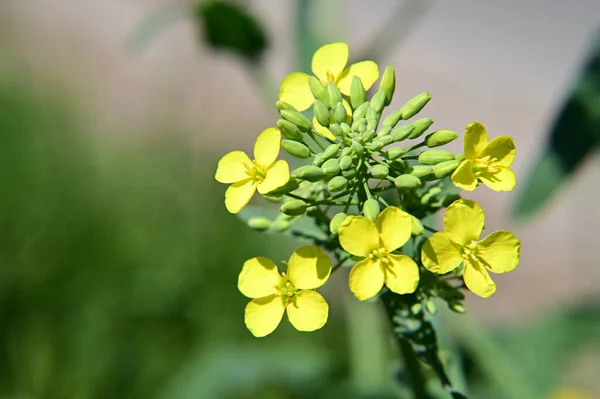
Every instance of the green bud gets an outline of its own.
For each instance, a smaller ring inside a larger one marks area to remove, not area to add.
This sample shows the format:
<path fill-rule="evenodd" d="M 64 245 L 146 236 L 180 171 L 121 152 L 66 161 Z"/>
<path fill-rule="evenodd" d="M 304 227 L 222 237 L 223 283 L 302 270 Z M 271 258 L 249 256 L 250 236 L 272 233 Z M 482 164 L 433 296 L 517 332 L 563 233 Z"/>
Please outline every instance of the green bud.
<path fill-rule="evenodd" d="M 450 301 L 448 305 L 451 310 L 457 313 L 462 314 L 466 312 L 466 309 L 459 301 L 453 300 L 451 301 Z"/>
<path fill-rule="evenodd" d="M 305 159 L 310 157 L 311 153 L 307 146 L 297 141 L 285 139 L 281 141 L 281 147 L 289 154 L 297 158 Z"/>
<path fill-rule="evenodd" d="M 321 100 L 316 100 L 313 107 L 314 111 L 315 118 L 316 118 L 319 124 L 325 127 L 328 127 L 330 123 L 330 117 L 329 110 Z"/>
<path fill-rule="evenodd" d="M 386 106 L 390 104 L 392 100 L 395 89 L 395 72 L 392 66 L 388 66 L 385 70 L 381 79 L 379 87 L 379 91 L 384 92 L 385 96 L 385 104 Z"/>
<path fill-rule="evenodd" d="M 356 110 L 359 106 L 365 103 L 366 99 L 366 93 L 364 87 L 360 78 L 355 75 L 352 79 L 350 91 L 350 99 L 352 108 Z"/>
<path fill-rule="evenodd" d="M 408 189 L 415 188 L 421 184 L 421 182 L 419 178 L 415 176 L 407 174 L 405 174 L 397 177 L 394 182 L 396 186 L 397 187 L 403 189 Z"/>
<path fill-rule="evenodd" d="M 380 137 L 385 136 L 390 134 L 392 128 L 390 127 L 392 126 L 383 126 L 377 133 L 377 137 Z"/>
<path fill-rule="evenodd" d="M 341 127 L 344 134 L 346 135 L 350 134 L 352 130 L 350 126 L 347 123 L 343 122 L 344 123 L 340 123 L 340 127 Z"/>
<path fill-rule="evenodd" d="M 358 124 L 358 125 L 357 131 L 360 133 L 364 133 L 366 130 L 367 124 L 364 122 L 362 122 Z M 365 120 L 366 122 L 366 119 Z"/>
<path fill-rule="evenodd" d="M 280 112 L 281 116 L 286 120 L 292 123 L 297 126 L 300 131 L 307 132 L 311 131 L 312 125 L 310 121 L 302 114 L 296 111 L 284 110 Z"/>
<path fill-rule="evenodd" d="M 445 150 L 427 150 L 419 154 L 418 158 L 419 162 L 425 165 L 433 165 L 450 160 L 454 160 L 454 154 L 449 151 Z"/>
<path fill-rule="evenodd" d="M 406 167 L 406 166 L 403 160 L 401 159 L 395 159 L 397 160 L 393 160 L 389 161 L 389 165 L 392 169 L 397 170 L 403 171 Z"/>
<path fill-rule="evenodd" d="M 443 191 L 440 187 L 432 187 L 425 193 L 423 195 L 420 202 L 423 204 L 427 204 L 428 203 L 432 200 L 436 198 L 433 197 L 435 197 Z"/>
<path fill-rule="evenodd" d="M 429 313 L 433 315 L 437 313 L 437 307 L 435 304 L 432 300 L 428 300 L 426 303 L 426 309 Z"/>
<path fill-rule="evenodd" d="M 334 82 L 331 81 L 327 84 L 326 88 L 327 96 L 329 103 L 332 107 L 337 103 L 342 101 L 342 96 L 337 86 Z"/>
<path fill-rule="evenodd" d="M 253 230 L 262 231 L 268 230 L 271 226 L 271 221 L 268 219 L 264 217 L 254 217 L 249 219 L 247 223 L 249 227 L 253 229 Z"/>
<path fill-rule="evenodd" d="M 331 219 L 329 226 L 329 229 L 332 234 L 337 234 L 339 230 L 339 225 L 345 220 L 347 216 L 345 213 L 341 212 L 337 214 Z"/>
<path fill-rule="evenodd" d="M 425 141 L 426 145 L 431 148 L 441 146 L 449 143 L 456 139 L 459 135 L 455 132 L 450 130 L 440 130 L 426 136 Z"/>
<path fill-rule="evenodd" d="M 343 131 L 339 123 L 334 123 L 329 126 L 329 129 L 334 136 L 340 138 L 338 137 L 343 137 Z"/>
<path fill-rule="evenodd" d="M 291 221 L 284 219 L 280 219 L 273 222 L 271 227 L 273 231 L 279 232 L 283 232 L 287 230 L 291 227 L 292 223 Z"/>
<path fill-rule="evenodd" d="M 375 138 L 376 137 L 376 133 L 375 130 L 371 129 L 372 130 L 366 130 L 363 134 L 363 141 L 368 142 Z"/>
<path fill-rule="evenodd" d="M 366 117 L 366 114 L 370 106 L 369 102 L 365 102 L 357 108 L 355 108 L 353 115 L 353 119 L 355 120 L 359 120 Z"/>
<path fill-rule="evenodd" d="M 373 221 L 375 221 L 380 211 L 380 207 L 378 201 L 374 199 L 368 199 L 364 204 L 363 209 L 363 213 L 365 216 Z"/>
<path fill-rule="evenodd" d="M 386 98 L 385 93 L 381 91 L 378 91 L 372 98 L 370 101 L 371 108 L 372 107 L 377 113 L 381 113 L 385 106 Z"/>
<path fill-rule="evenodd" d="M 383 124 L 383 126 L 389 126 L 393 128 L 399 121 L 402 117 L 402 113 L 399 109 L 394 111 L 384 119 Z"/>
<path fill-rule="evenodd" d="M 416 303 L 411 306 L 411 313 L 415 314 L 416 315 L 420 314 L 422 311 L 422 304 L 420 303 Z"/>
<path fill-rule="evenodd" d="M 411 139 L 415 139 L 421 136 L 434 122 L 432 119 L 428 118 L 423 118 L 416 121 L 412 122 L 412 127 L 413 125 L 414 129 L 410 135 L 409 138 Z"/>
<path fill-rule="evenodd" d="M 324 178 L 325 174 L 322 169 L 317 166 L 311 165 L 306 165 L 300 167 L 292 172 L 292 177 L 303 180 L 306 180 L 312 182 L 316 182 L 321 180 Z"/>
<path fill-rule="evenodd" d="M 413 124 L 407 124 L 409 125 L 405 125 L 398 127 L 391 132 L 391 136 L 393 137 L 394 142 L 400 142 L 410 137 L 415 128 Z"/>
<path fill-rule="evenodd" d="M 321 167 L 321 169 L 325 175 L 333 176 L 337 175 L 341 171 L 339 163 L 339 159 L 335 158 L 327 160 Z"/>
<path fill-rule="evenodd" d="M 358 142 L 357 141 L 353 141 L 351 147 L 355 154 L 359 155 L 359 156 L 363 154 L 364 150 L 363 146 Z"/>
<path fill-rule="evenodd" d="M 302 134 L 296 125 L 286 120 L 281 119 L 277 121 L 277 125 L 279 128 L 283 136 L 288 139 L 298 141 L 300 142 L 304 140 Z"/>
<path fill-rule="evenodd" d="M 387 150 L 385 156 L 386 154 L 386 159 L 390 160 L 394 160 L 399 158 L 405 154 L 407 153 L 408 149 L 401 147 L 394 147 Z"/>
<path fill-rule="evenodd" d="M 373 120 L 369 121 L 368 122 L 365 130 L 371 130 L 375 131 L 377 129 L 378 123 L 377 121 Z"/>
<path fill-rule="evenodd" d="M 348 181 L 345 177 L 341 176 L 334 176 L 328 183 L 328 190 L 331 192 L 337 192 L 341 191 L 345 189 L 348 183 Z"/>
<path fill-rule="evenodd" d="M 443 162 L 437 164 L 432 167 L 433 172 L 436 178 L 442 178 L 447 176 L 451 174 L 458 167 L 459 163 L 459 161 L 455 160 L 452 160 Z"/>
<path fill-rule="evenodd" d="M 323 160 L 325 161 L 337 155 L 340 149 L 339 145 L 335 144 L 330 144 L 325 150 L 322 154 L 323 154 Z"/>
<path fill-rule="evenodd" d="M 320 153 L 316 154 L 312 163 L 313 165 L 318 166 L 320 167 L 323 163 L 325 160 L 323 154 L 324 153 Z"/>
<path fill-rule="evenodd" d="M 352 131 L 357 131 L 360 124 L 365 124 L 366 126 L 366 118 L 362 118 L 358 119 L 353 119 L 353 122 L 351 128 Z"/>
<path fill-rule="evenodd" d="M 288 181 L 285 185 L 274 190 L 267 194 L 271 197 L 276 197 L 281 196 L 295 190 L 299 187 L 299 184 L 296 179 L 292 177 Z"/>
<path fill-rule="evenodd" d="M 406 172 L 411 175 L 420 178 L 426 177 L 432 173 L 432 168 L 427 166 L 416 165 L 409 168 Z"/>
<path fill-rule="evenodd" d="M 292 106 L 292 105 L 282 101 L 277 101 L 276 103 L 276 107 L 278 111 L 286 110 L 297 111 L 295 107 Z"/>
<path fill-rule="evenodd" d="M 345 170 L 349 169 L 352 165 L 353 164 L 352 157 L 349 155 L 343 155 L 340 159 L 339 163 L 340 165 L 341 170 Z"/>
<path fill-rule="evenodd" d="M 313 76 L 309 76 L 308 83 L 311 91 L 315 99 L 321 100 L 326 106 L 328 105 L 326 91 L 325 87 L 318 78 Z"/>
<path fill-rule="evenodd" d="M 351 179 L 355 177 L 357 173 L 356 169 L 352 168 L 342 172 L 342 176 L 343 176 L 350 180 Z"/>
<path fill-rule="evenodd" d="M 264 194 L 263 197 L 268 201 L 274 203 L 279 203 L 283 202 L 283 193 L 279 196 L 272 196 L 274 195 L 270 193 L 268 194 Z"/>
<path fill-rule="evenodd" d="M 344 149 L 343 147 L 341 154 L 342 156 L 351 155 L 352 153 L 352 149 L 349 147 L 345 147 Z"/>
<path fill-rule="evenodd" d="M 306 203 L 300 200 L 294 199 L 284 203 L 280 208 L 280 211 L 285 214 L 289 216 L 298 216 L 303 215 L 306 211 L 307 207 Z"/>
<path fill-rule="evenodd" d="M 424 92 L 417 95 L 412 98 L 406 103 L 401 107 L 402 119 L 406 120 L 411 118 L 423 109 L 423 108 L 431 98 L 430 92 Z"/>
<path fill-rule="evenodd" d="M 393 140 L 392 136 L 384 136 L 374 139 L 369 146 L 370 151 L 376 151 L 392 143 L 394 141 Z"/>
<path fill-rule="evenodd" d="M 367 122 L 369 122 L 373 121 L 377 123 L 379 122 L 380 115 L 374 108 L 370 107 L 367 110 L 366 116 Z"/>
<path fill-rule="evenodd" d="M 347 119 L 347 112 L 342 102 L 338 102 L 335 108 L 335 112 L 334 115 L 335 119 L 339 124 L 344 123 Z"/>
<path fill-rule="evenodd" d="M 424 228 L 420 220 L 415 217 L 416 216 L 410 215 L 411 217 L 411 234 L 415 236 L 421 235 L 424 234 Z"/>
<path fill-rule="evenodd" d="M 386 165 L 378 164 L 371 168 L 371 175 L 375 178 L 382 179 L 386 178 L 389 173 L 389 169 Z"/>

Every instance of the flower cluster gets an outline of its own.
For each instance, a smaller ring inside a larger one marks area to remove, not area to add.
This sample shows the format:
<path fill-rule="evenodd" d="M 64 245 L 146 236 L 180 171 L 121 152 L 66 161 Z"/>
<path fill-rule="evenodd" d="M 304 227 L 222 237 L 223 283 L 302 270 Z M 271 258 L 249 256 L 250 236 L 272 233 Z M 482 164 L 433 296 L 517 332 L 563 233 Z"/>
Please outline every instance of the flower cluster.
<path fill-rule="evenodd" d="M 292 254 L 285 273 L 280 273 L 275 263 L 265 257 L 257 257 L 244 262 L 237 287 L 250 301 L 245 310 L 245 324 L 255 336 L 262 337 L 274 331 L 285 313 L 293 326 L 302 332 L 320 329 L 327 321 L 329 309 L 324 297 L 315 290 L 326 283 L 331 273 L 341 268 L 350 267 L 349 288 L 358 300 L 365 300 L 389 293 L 412 314 L 435 313 L 434 297 L 443 300 L 456 312 L 463 312 L 464 287 L 481 297 L 489 297 L 497 289 L 488 272 L 501 273 L 513 270 L 519 262 L 520 241 L 508 231 L 499 231 L 480 239 L 485 222 L 484 211 L 475 201 L 461 199 L 456 188 L 471 192 L 481 183 L 496 191 L 512 191 L 517 181 L 510 166 L 515 156 L 515 145 L 512 137 L 504 136 L 488 140 L 486 128 L 479 122 L 468 123 L 464 137 L 464 153 L 456 154 L 441 147 L 457 139 L 459 134 L 451 130 L 437 130 L 427 133 L 435 121 L 429 118 L 414 118 L 431 99 L 429 92 L 418 94 L 384 117 L 384 110 L 391 103 L 395 90 L 395 70 L 389 66 L 383 71 L 377 90 L 369 100 L 367 92 L 379 78 L 379 67 L 372 61 L 359 62 L 347 67 L 348 47 L 344 42 L 322 46 L 312 57 L 312 75 L 294 71 L 282 80 L 277 106 L 281 119 L 259 135 L 254 148 L 254 161 L 241 151 L 232 151 L 219 161 L 215 180 L 230 185 L 225 194 L 225 205 L 231 213 L 240 213 L 257 191 L 270 201 L 280 203 L 279 217 L 255 216 L 245 219 L 252 228 L 271 233 L 291 233 L 311 241 L 312 245 L 301 247 Z M 445 208 L 442 231 L 437 231 L 423 220 Z M 311 220 L 312 229 L 321 232 L 319 237 L 297 226 L 302 218 Z M 278 160 L 281 148 L 291 157 L 292 172 L 286 160 Z"/>

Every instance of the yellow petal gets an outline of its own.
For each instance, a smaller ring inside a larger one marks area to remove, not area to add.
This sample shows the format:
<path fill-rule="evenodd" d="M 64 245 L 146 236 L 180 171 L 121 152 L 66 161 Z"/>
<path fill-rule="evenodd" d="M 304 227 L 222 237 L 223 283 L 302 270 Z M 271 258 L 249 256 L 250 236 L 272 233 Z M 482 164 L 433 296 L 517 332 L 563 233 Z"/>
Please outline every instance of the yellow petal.
<path fill-rule="evenodd" d="M 289 281 L 298 289 L 312 289 L 320 287 L 327 281 L 332 269 L 329 257 L 317 246 L 304 246 L 295 251 L 289 259 L 288 268 Z"/>
<path fill-rule="evenodd" d="M 415 291 L 419 282 L 419 269 L 416 263 L 409 257 L 405 255 L 397 255 L 393 254 L 388 256 L 390 263 L 384 268 L 385 274 L 385 285 L 393 292 L 400 294 L 407 294 Z"/>
<path fill-rule="evenodd" d="M 512 163 L 516 155 L 516 147 L 513 138 L 510 136 L 499 136 L 487 143 L 479 155 L 480 159 L 486 156 L 489 156 L 496 159 L 495 165 L 501 165 L 499 166 L 509 167 Z"/>
<path fill-rule="evenodd" d="M 363 61 L 351 65 L 343 71 L 337 82 L 337 85 L 341 93 L 345 95 L 350 95 L 350 90 L 353 76 L 359 76 L 366 91 L 375 83 L 379 76 L 379 72 L 377 64 L 372 61 Z"/>
<path fill-rule="evenodd" d="M 516 185 L 516 176 L 512 170 L 506 167 L 498 166 L 494 165 L 497 171 L 493 173 L 488 172 L 484 172 L 479 178 L 486 186 L 495 191 L 511 191 Z"/>
<path fill-rule="evenodd" d="M 246 171 L 246 165 L 252 165 L 252 162 L 244 152 L 240 151 L 233 151 L 222 157 L 218 163 L 215 179 L 219 182 L 228 184 L 237 182 L 248 178 Z"/>
<path fill-rule="evenodd" d="M 289 168 L 287 161 L 283 160 L 279 160 L 274 163 L 266 170 L 266 174 L 265 178 L 262 182 L 258 184 L 258 190 L 260 194 L 265 194 L 284 186 L 288 182 L 290 177 Z"/>
<path fill-rule="evenodd" d="M 254 147 L 254 156 L 257 163 L 264 168 L 268 168 L 278 157 L 280 149 L 281 133 L 277 128 L 267 128 L 261 132 L 256 141 Z"/>
<path fill-rule="evenodd" d="M 487 131 L 484 125 L 479 122 L 471 122 L 466 128 L 464 142 L 464 150 L 465 158 L 474 161 L 478 156 L 488 142 L 488 136 Z"/>
<path fill-rule="evenodd" d="M 280 87 L 279 96 L 280 100 L 291 105 L 301 112 L 309 108 L 315 101 L 309 86 L 308 81 L 309 75 L 301 72 L 294 72 L 289 74 L 283 79 Z"/>
<path fill-rule="evenodd" d="M 469 262 L 465 262 L 464 281 L 467 288 L 477 295 L 484 298 L 490 297 L 496 291 L 496 286 L 483 266 L 475 262 Z"/>
<path fill-rule="evenodd" d="M 359 256 L 366 256 L 371 252 L 379 248 L 379 233 L 374 222 L 363 216 L 349 216 L 340 224 L 338 232 L 340 244 L 345 250 L 351 254 Z"/>
<path fill-rule="evenodd" d="M 515 269 L 519 262 L 521 244 L 518 238 L 508 231 L 498 231 L 491 234 L 478 243 L 477 247 L 482 253 L 480 256 L 484 262 L 485 266 L 495 273 L 504 273 Z"/>
<path fill-rule="evenodd" d="M 342 99 L 342 103 L 345 109 L 348 116 L 347 115 L 346 122 L 349 125 L 353 124 L 352 123 L 352 119 L 353 111 L 351 107 L 351 106 L 346 99 Z"/>
<path fill-rule="evenodd" d="M 384 247 L 390 252 L 401 247 L 407 242 L 411 235 L 412 227 L 412 221 L 410 215 L 399 208 L 392 206 L 387 206 L 380 214 L 377 218 L 375 224 Z"/>
<path fill-rule="evenodd" d="M 449 206 L 444 216 L 444 229 L 449 239 L 461 246 L 478 239 L 484 226 L 485 218 L 482 208 L 474 201 L 461 199 L 454 202 Z"/>
<path fill-rule="evenodd" d="M 245 309 L 245 324 L 252 334 L 257 337 L 263 337 L 274 331 L 282 319 L 285 308 L 284 302 L 280 296 L 271 295 L 267 297 L 254 299 L 250 302 L 248 304 Z"/>
<path fill-rule="evenodd" d="M 357 299 L 362 300 L 367 300 L 377 295 L 383 286 L 385 277 L 379 260 L 374 261 L 369 259 L 364 259 L 356 264 L 352 269 L 349 276 L 349 287 Z"/>
<path fill-rule="evenodd" d="M 451 241 L 445 233 L 438 232 L 429 237 L 422 247 L 421 254 L 421 259 L 424 267 L 430 271 L 435 273 L 442 274 L 448 273 L 458 267 L 463 260 L 461 254 L 459 247 Z"/>
<path fill-rule="evenodd" d="M 314 129 L 318 134 L 333 141 L 334 139 L 335 141 L 335 137 L 328 128 L 323 127 L 322 125 L 318 123 L 317 119 L 313 115 L 313 121 L 312 119 Z"/>
<path fill-rule="evenodd" d="M 459 188 L 468 191 L 473 191 L 477 186 L 477 180 L 473 172 L 473 164 L 471 160 L 465 158 L 451 176 L 451 181 Z"/>
<path fill-rule="evenodd" d="M 287 315 L 292 325 L 299 331 L 314 331 L 321 328 L 327 322 L 329 306 L 321 294 L 313 290 L 304 290 L 295 295 L 294 301 L 287 306 Z"/>
<path fill-rule="evenodd" d="M 276 293 L 283 280 L 274 262 L 267 258 L 263 257 L 256 257 L 246 261 L 243 266 L 238 278 L 238 288 L 242 294 L 250 298 L 259 298 L 269 296 Z"/>
<path fill-rule="evenodd" d="M 225 197 L 225 204 L 228 211 L 233 214 L 237 213 L 250 201 L 256 190 L 256 181 L 250 179 L 246 179 L 233 184 L 226 190 Z"/>
<path fill-rule="evenodd" d="M 312 60 L 312 72 L 325 84 L 331 80 L 336 82 L 347 64 L 349 51 L 347 43 L 339 42 L 337 43 L 327 44 L 318 49 L 314 54 Z"/>

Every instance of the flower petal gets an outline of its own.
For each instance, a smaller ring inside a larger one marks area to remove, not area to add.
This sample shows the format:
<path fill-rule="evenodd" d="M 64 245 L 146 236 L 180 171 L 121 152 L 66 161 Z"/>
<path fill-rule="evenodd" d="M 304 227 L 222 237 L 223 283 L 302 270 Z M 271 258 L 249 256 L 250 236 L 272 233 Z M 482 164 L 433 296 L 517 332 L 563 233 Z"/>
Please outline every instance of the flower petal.
<path fill-rule="evenodd" d="M 327 321 L 329 306 L 321 294 L 313 290 L 303 290 L 296 295 L 293 302 L 287 306 L 287 313 L 290 323 L 299 331 L 314 331 L 324 326 Z"/>
<path fill-rule="evenodd" d="M 465 158 L 474 161 L 478 156 L 488 142 L 488 136 L 487 131 L 484 125 L 479 122 L 473 122 L 467 125 L 465 132 L 464 145 L 464 150 Z"/>
<path fill-rule="evenodd" d="M 275 190 L 287 184 L 290 178 L 289 167 L 287 161 L 283 160 L 279 160 L 272 164 L 266 171 L 265 179 L 260 183 L 258 185 L 258 190 L 260 194 L 265 194 Z"/>
<path fill-rule="evenodd" d="M 447 273 L 458 267 L 463 260 L 459 248 L 448 237 L 445 233 L 439 232 L 429 237 L 421 249 L 421 259 L 424 267 L 433 273 L 443 274 Z"/>
<path fill-rule="evenodd" d="M 451 181 L 459 188 L 468 191 L 473 191 L 477 186 L 477 179 L 474 174 L 473 169 L 473 164 L 471 160 L 465 158 L 451 176 Z"/>
<path fill-rule="evenodd" d="M 219 182 L 228 184 L 237 182 L 248 178 L 246 171 L 246 165 L 252 165 L 252 162 L 244 152 L 240 151 L 234 151 L 227 154 L 220 159 L 215 176 L 215 179 Z"/>
<path fill-rule="evenodd" d="M 322 136 L 331 140 L 335 140 L 336 138 L 335 137 L 328 128 L 326 128 L 320 124 L 318 123 L 317 119 L 313 115 L 313 121 L 312 119 L 314 129 L 318 134 Z"/>
<path fill-rule="evenodd" d="M 453 202 L 448 208 L 444 216 L 444 226 L 445 232 L 450 240 L 457 244 L 462 246 L 474 240 L 478 240 L 484 226 L 485 216 L 481 207 L 474 201 L 461 199 Z"/>
<path fill-rule="evenodd" d="M 227 210 L 231 213 L 236 214 L 250 201 L 256 190 L 257 181 L 251 179 L 246 179 L 230 185 L 225 194 L 225 203 Z"/>
<path fill-rule="evenodd" d="M 259 298 L 269 296 L 276 293 L 283 280 L 274 262 L 267 258 L 263 257 L 256 257 L 246 261 L 243 266 L 238 278 L 238 288 L 243 295 L 250 298 Z"/>
<path fill-rule="evenodd" d="M 412 227 L 412 221 L 410 215 L 399 208 L 392 206 L 388 206 L 380 213 L 375 222 L 379 235 L 384 247 L 390 252 L 401 247 L 407 242 L 411 235 Z"/>
<path fill-rule="evenodd" d="M 300 112 L 301 112 L 309 108 L 315 101 L 308 82 L 309 75 L 301 72 L 294 72 L 289 74 L 283 79 L 280 87 L 279 96 L 280 100 L 289 104 L 296 108 Z"/>
<path fill-rule="evenodd" d="M 388 256 L 390 263 L 384 268 L 385 278 L 385 285 L 393 292 L 400 294 L 407 294 L 415 291 L 419 282 L 419 269 L 416 263 L 409 257 L 405 255 L 398 255 L 392 254 Z"/>
<path fill-rule="evenodd" d="M 479 178 L 486 186 L 495 191 L 511 191 L 516 185 L 516 176 L 512 170 L 506 167 L 496 166 L 497 171 L 493 173 L 487 172 L 483 172 Z"/>
<path fill-rule="evenodd" d="M 352 269 L 349 276 L 349 287 L 357 299 L 362 300 L 367 300 L 377 295 L 383 286 L 384 282 L 384 273 L 381 266 L 381 262 L 377 260 L 364 259 L 356 264 Z"/>
<path fill-rule="evenodd" d="M 475 262 L 465 262 L 464 281 L 468 289 L 480 297 L 487 298 L 491 296 L 496 291 L 496 285 L 490 277 L 486 269 L 481 265 Z"/>
<path fill-rule="evenodd" d="M 245 307 L 245 324 L 252 334 L 257 337 L 263 337 L 274 331 L 282 319 L 285 308 L 284 302 L 280 296 L 270 295 L 271 296 L 254 299 Z"/>
<path fill-rule="evenodd" d="M 479 256 L 485 263 L 486 267 L 495 273 L 504 273 L 515 269 L 519 262 L 521 244 L 520 240 L 511 233 L 507 231 L 498 231 L 491 234 L 478 243 L 477 248 L 483 252 Z"/>
<path fill-rule="evenodd" d="M 478 156 L 482 158 L 486 156 L 497 159 L 495 164 L 506 167 L 509 167 L 512 163 L 516 155 L 516 146 L 512 137 L 510 136 L 499 136 L 487 143 Z"/>
<path fill-rule="evenodd" d="M 340 244 L 345 250 L 351 254 L 359 256 L 366 256 L 375 249 L 379 249 L 379 233 L 374 222 L 363 216 L 349 216 L 340 224 L 338 232 Z"/>
<path fill-rule="evenodd" d="M 365 90 L 368 90 L 375 82 L 379 77 L 379 70 L 377 64 L 372 61 L 363 61 L 351 65 L 343 71 L 337 82 L 337 85 L 341 93 L 345 95 L 350 95 L 350 90 L 353 77 L 358 76 L 361 80 Z"/>
<path fill-rule="evenodd" d="M 289 281 L 298 289 L 313 289 L 322 286 L 328 279 L 332 269 L 329 257 L 317 246 L 304 246 L 295 251 L 289 259 L 288 268 Z"/>
<path fill-rule="evenodd" d="M 325 45 L 319 48 L 314 54 L 312 60 L 312 71 L 325 85 L 329 80 L 337 81 L 342 72 L 347 64 L 349 51 L 346 43 L 342 42 L 338 42 Z"/>
<path fill-rule="evenodd" d="M 279 130 L 271 127 L 263 130 L 256 140 L 254 147 L 254 156 L 257 163 L 264 168 L 268 168 L 277 159 L 280 150 L 281 134 Z"/>

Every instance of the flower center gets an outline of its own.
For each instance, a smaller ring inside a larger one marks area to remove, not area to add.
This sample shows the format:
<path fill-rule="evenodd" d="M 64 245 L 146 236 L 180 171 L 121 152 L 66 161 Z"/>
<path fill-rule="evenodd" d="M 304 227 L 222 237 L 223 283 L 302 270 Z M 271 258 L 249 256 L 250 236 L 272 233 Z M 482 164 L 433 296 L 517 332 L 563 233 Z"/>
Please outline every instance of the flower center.
<path fill-rule="evenodd" d="M 253 163 L 244 163 L 246 175 L 252 179 L 260 183 L 264 180 L 266 176 L 266 172 L 264 168 L 259 165 L 256 161 L 251 162 Z"/>
<path fill-rule="evenodd" d="M 388 258 L 389 253 L 388 252 L 385 248 L 381 247 L 381 248 L 373 250 L 372 252 L 368 254 L 368 258 L 371 260 L 379 260 L 385 265 L 389 264 L 390 262 Z"/>
<path fill-rule="evenodd" d="M 483 173 L 487 172 L 492 174 L 498 172 L 498 169 L 492 165 L 498 161 L 497 158 L 493 158 L 489 155 L 486 155 L 485 157 L 477 159 L 474 164 L 474 175 L 477 177 L 481 176 Z"/>
<path fill-rule="evenodd" d="M 288 304 L 292 302 L 294 298 L 298 291 L 288 279 L 286 273 L 282 273 L 284 280 L 280 285 L 275 287 L 276 289 L 276 295 L 281 297 L 284 303 L 284 304 Z"/>
<path fill-rule="evenodd" d="M 327 80 L 328 82 L 330 81 L 335 83 L 336 80 L 334 74 L 330 71 L 328 70 L 326 73 Z"/>
<path fill-rule="evenodd" d="M 472 241 L 463 246 L 462 251 L 462 257 L 465 261 L 480 262 L 479 257 L 483 256 L 483 252 L 477 245 L 477 241 Z"/>

